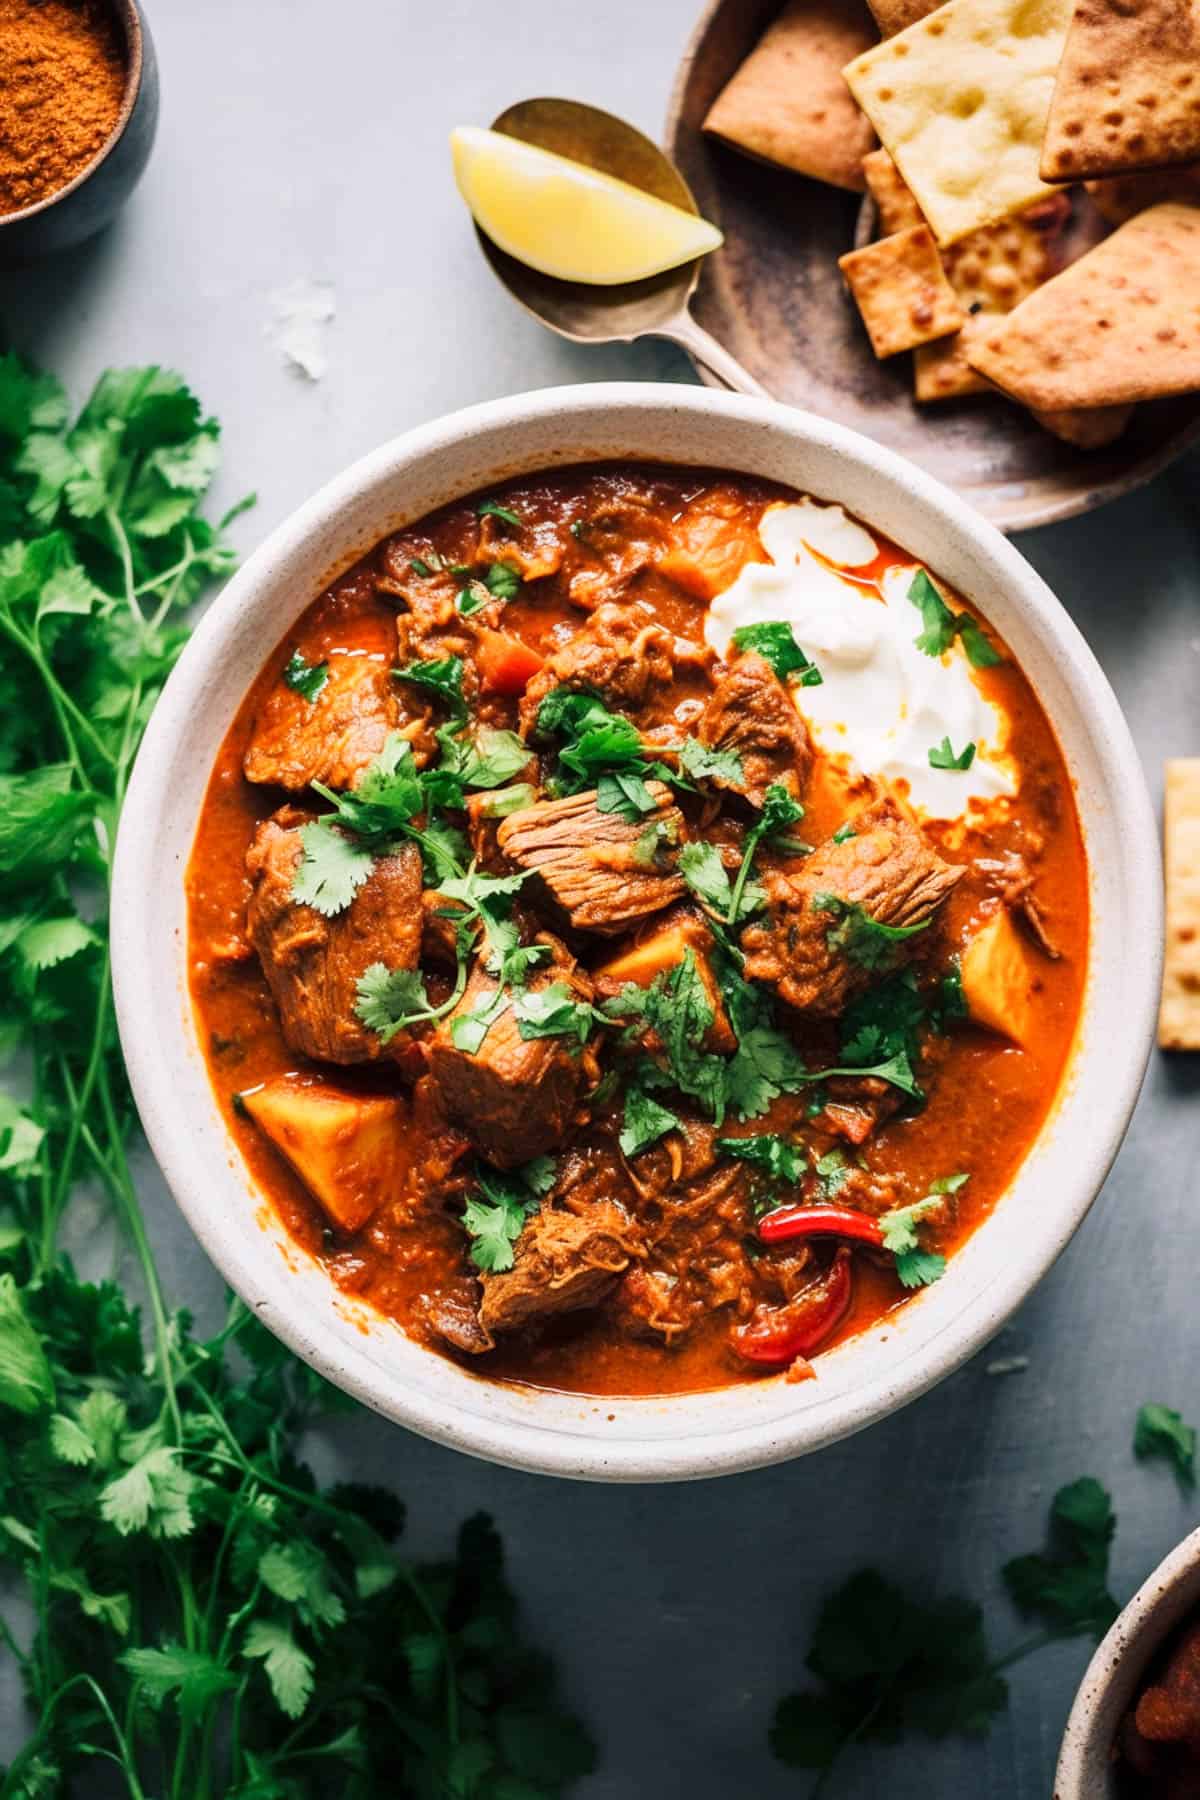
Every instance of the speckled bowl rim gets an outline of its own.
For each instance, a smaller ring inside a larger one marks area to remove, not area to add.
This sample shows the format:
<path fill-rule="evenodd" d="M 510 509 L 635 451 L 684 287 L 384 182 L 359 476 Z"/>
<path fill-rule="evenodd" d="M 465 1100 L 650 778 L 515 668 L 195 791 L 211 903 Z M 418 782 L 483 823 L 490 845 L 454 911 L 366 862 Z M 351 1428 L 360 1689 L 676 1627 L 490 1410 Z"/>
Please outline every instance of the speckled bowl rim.
<path fill-rule="evenodd" d="M 1116 1800 L 1118 1789 L 1110 1752 L 1119 1725 L 1150 1662 L 1173 1631 L 1200 1602 L 1200 1528 L 1184 1539 L 1157 1567 L 1125 1607 L 1097 1649 L 1080 1685 L 1064 1734 L 1055 1777 L 1054 1800 Z"/>
<path fill-rule="evenodd" d="M 1001 1327 L 1070 1240 L 1103 1182 L 1135 1104 L 1152 1039 L 1161 965 L 1162 909 L 1157 831 L 1136 752 L 1114 696 L 1080 632 L 1018 550 L 966 503 L 908 462 L 833 423 L 776 403 L 668 385 L 592 384 L 485 402 L 405 434 L 342 473 L 275 530 L 228 585 L 198 626 L 155 711 L 130 785 L 115 858 L 112 935 L 117 1013 L 130 1076 L 147 1135 L 174 1195 L 213 1262 L 266 1324 L 324 1375 L 378 1411 L 446 1445 L 512 1466 L 586 1479 L 649 1481 L 696 1478 L 767 1465 L 829 1444 L 896 1410 L 957 1368 Z M 688 463 L 755 471 L 847 505 L 981 604 L 1030 674 L 1064 746 L 1088 843 L 1093 927 L 1083 1022 L 1071 1072 L 1051 1117 L 1003 1200 L 953 1260 L 945 1278 L 899 1312 L 820 1359 L 818 1380 L 793 1385 L 776 1380 L 706 1394 L 636 1399 L 570 1395 L 485 1381 L 412 1342 L 394 1325 L 337 1292 L 320 1267 L 293 1246 L 249 1176 L 210 1090 L 187 994 L 183 878 L 205 782 L 238 702 L 264 657 L 330 578 L 382 535 L 453 497 L 513 474 L 611 458 Z"/>

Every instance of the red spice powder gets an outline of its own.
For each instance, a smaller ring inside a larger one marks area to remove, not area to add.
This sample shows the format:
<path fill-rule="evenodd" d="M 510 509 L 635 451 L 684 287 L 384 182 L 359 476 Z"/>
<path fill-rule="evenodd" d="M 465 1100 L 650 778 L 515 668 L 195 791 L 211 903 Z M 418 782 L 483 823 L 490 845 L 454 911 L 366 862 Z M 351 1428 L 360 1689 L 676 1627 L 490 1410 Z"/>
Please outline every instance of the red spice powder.
<path fill-rule="evenodd" d="M 120 38 L 110 12 L 96 0 L 0 0 L 0 214 L 11 214 L 43 200 L 69 183 L 96 155 L 117 123 L 127 75 Z"/>

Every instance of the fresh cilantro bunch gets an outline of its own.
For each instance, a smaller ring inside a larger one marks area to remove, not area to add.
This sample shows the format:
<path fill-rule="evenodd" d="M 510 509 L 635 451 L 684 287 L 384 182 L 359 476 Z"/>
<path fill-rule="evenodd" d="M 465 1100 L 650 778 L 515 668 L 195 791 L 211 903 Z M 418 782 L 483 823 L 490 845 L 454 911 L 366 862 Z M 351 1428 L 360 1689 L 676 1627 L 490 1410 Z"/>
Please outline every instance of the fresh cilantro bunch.
<path fill-rule="evenodd" d="M 997 1658 L 990 1652 L 979 1605 L 963 1597 L 917 1598 L 871 1568 L 854 1575 L 831 1594 L 820 1613 L 805 1665 L 822 1685 L 787 1696 L 778 1704 L 769 1736 L 772 1751 L 784 1764 L 821 1772 L 812 1796 L 829 1789 L 831 1771 L 854 1743 L 893 1743 L 916 1733 L 938 1740 L 952 1734 L 984 1735 L 1008 1703 L 1004 1670 L 1051 1641 L 1083 1635 L 1102 1636 L 1118 1610 L 1107 1586 L 1109 1553 L 1116 1523 L 1108 1494 L 1095 1478 L 1084 1477 L 1058 1491 L 1051 1506 L 1049 1550 L 1012 1560 L 1003 1570 L 1004 1581 L 1020 1610 L 1041 1621 L 1043 1633 Z"/>
<path fill-rule="evenodd" d="M 691 791 L 703 780 L 716 779 L 737 785 L 743 778 L 742 762 L 735 752 L 711 749 L 689 735 L 679 745 L 659 747 L 659 756 L 649 755 L 640 732 L 629 718 L 611 712 L 595 693 L 558 687 L 542 699 L 535 724 L 539 737 L 560 739 L 553 788 L 564 796 L 595 788 L 597 810 L 633 822 L 654 812 L 658 804 L 646 783 L 654 778 Z"/>
<path fill-rule="evenodd" d="M 0 1619 L 0 1641 L 19 1666 L 30 1708 L 30 1737 L 8 1767 L 2 1791 L 46 1800 L 78 1791 L 107 1762 L 132 1800 L 317 1800 L 333 1791 L 354 1800 L 385 1792 L 464 1800 L 550 1800 L 594 1760 L 586 1735 L 557 1705 L 551 1671 L 521 1642 L 494 1532 L 482 1518 L 465 1525 L 453 1560 L 418 1569 L 395 1550 L 404 1510 L 389 1493 L 350 1485 L 321 1491 L 297 1449 L 316 1411 L 342 1401 L 234 1302 L 223 1330 L 199 1342 L 185 1313 L 168 1310 L 126 1158 L 135 1123 L 113 1020 L 106 927 L 108 881 L 119 813 L 143 726 L 187 634 L 186 612 L 206 581 L 233 566 L 229 546 L 197 509 L 217 465 L 218 431 L 179 377 L 157 368 L 109 371 L 73 423 L 57 382 L 0 356 L 0 917 L 0 1045 L 23 1052 L 28 1088 L 0 1089 L 0 1560 L 25 1586 L 29 1624 Z M 145 1292 L 149 1326 L 116 1284 L 79 1281 L 58 1242 L 79 1183 L 99 1187 L 128 1231 Z M 359 799 L 353 822 L 369 838 L 409 804 L 411 773 L 397 753 Z M 316 670 L 288 664 L 297 693 L 317 702 Z M 392 988 L 373 997 L 389 1018 L 398 1003 Z"/>

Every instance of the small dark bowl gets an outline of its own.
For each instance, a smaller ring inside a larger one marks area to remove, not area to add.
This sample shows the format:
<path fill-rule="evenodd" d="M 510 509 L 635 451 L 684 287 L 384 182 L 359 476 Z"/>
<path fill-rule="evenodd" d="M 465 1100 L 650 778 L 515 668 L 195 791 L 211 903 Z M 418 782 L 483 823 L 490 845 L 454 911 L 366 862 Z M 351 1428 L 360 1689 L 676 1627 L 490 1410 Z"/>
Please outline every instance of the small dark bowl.
<path fill-rule="evenodd" d="M 0 266 L 12 267 L 76 245 L 108 224 L 129 196 L 148 162 L 157 127 L 159 96 L 158 70 L 152 40 L 137 0 L 110 0 L 111 9 L 124 40 L 127 74 L 121 110 L 111 134 L 92 161 L 63 188 L 20 212 L 0 215 Z"/>

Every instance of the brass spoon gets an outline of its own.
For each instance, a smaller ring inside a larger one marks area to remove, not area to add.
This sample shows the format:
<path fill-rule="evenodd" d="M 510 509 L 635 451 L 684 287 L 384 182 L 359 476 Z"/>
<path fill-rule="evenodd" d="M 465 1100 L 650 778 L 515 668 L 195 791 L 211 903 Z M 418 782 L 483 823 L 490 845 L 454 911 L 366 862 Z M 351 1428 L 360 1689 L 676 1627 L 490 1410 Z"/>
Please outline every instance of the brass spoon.
<path fill-rule="evenodd" d="M 646 336 L 663 337 L 679 345 L 731 390 L 767 398 L 763 386 L 691 317 L 689 306 L 699 278 L 702 258 L 636 282 L 606 287 L 556 279 L 531 268 L 502 251 L 477 227 L 481 247 L 497 276 L 515 299 L 545 326 L 576 343 L 632 342 Z M 658 146 L 623 120 L 587 104 L 562 99 L 538 98 L 511 105 L 494 120 L 492 129 L 613 175 L 656 197 L 695 214 L 699 210 L 682 176 Z"/>

